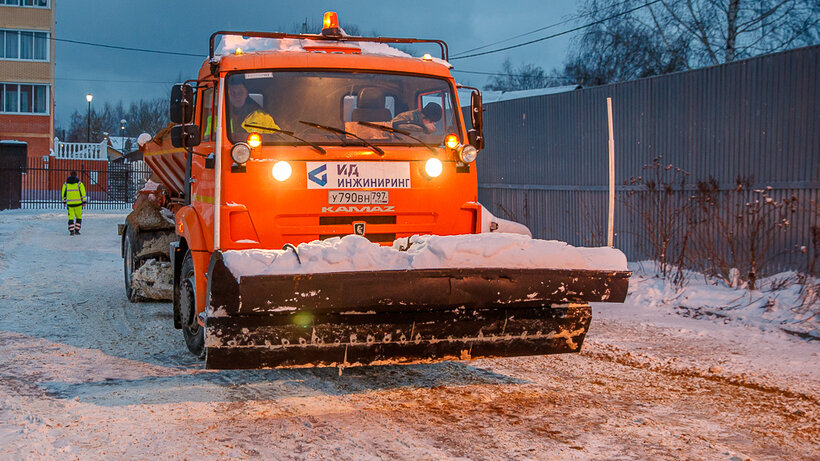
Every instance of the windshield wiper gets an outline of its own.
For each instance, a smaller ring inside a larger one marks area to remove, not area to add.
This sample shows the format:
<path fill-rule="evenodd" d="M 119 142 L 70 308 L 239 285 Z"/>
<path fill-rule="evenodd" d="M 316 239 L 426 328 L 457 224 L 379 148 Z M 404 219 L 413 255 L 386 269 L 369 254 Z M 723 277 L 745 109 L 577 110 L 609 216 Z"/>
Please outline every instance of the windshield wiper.
<path fill-rule="evenodd" d="M 412 135 L 406 131 L 383 125 L 376 124 L 371 122 L 363 121 L 356 122 L 365 126 L 375 128 L 387 132 L 400 134 L 408 137 L 420 143 L 427 148 L 436 155 L 438 155 L 438 151 L 430 145 L 426 143 L 422 140 Z"/>
<path fill-rule="evenodd" d="M 314 143 L 303 139 L 293 134 L 293 132 L 288 131 L 275 128 L 261 126 L 257 125 L 249 124 L 245 124 L 244 126 L 257 129 L 271 131 L 277 133 L 284 134 L 309 145 L 322 154 L 326 154 L 326 150 Z"/>
<path fill-rule="evenodd" d="M 317 124 L 313 122 L 304 121 L 300 120 L 299 123 L 316 128 L 331 132 L 338 135 L 347 135 L 351 136 L 359 140 L 363 143 L 368 147 L 375 151 L 380 155 L 384 155 L 385 153 L 382 149 L 372 144 L 366 140 L 348 131 L 333 127 Z M 340 136 L 340 138 L 344 143 L 345 139 Z"/>

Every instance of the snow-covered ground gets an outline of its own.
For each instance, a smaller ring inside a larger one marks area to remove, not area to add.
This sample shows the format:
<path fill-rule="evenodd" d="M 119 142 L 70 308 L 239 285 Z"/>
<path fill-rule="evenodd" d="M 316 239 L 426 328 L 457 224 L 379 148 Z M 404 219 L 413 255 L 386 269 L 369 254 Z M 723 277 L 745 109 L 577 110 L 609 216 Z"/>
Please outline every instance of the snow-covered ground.
<path fill-rule="evenodd" d="M 794 274 L 764 282 L 764 290 L 751 293 L 711 284 L 693 276 L 682 293 L 633 264 L 630 294 L 624 305 L 596 304 L 592 326 L 580 354 L 346 369 L 340 377 L 337 369 L 207 371 L 188 353 L 179 331 L 173 328 L 169 303 L 129 303 L 125 298 L 116 224 L 124 220 L 125 213 L 85 212 L 82 236 L 67 235 L 64 213 L 56 211 L 0 211 L 0 459 L 329 459 L 764 459 L 816 459 L 820 448 L 820 373 L 817 302 L 806 304 L 797 284 L 778 291 L 766 291 Z"/>

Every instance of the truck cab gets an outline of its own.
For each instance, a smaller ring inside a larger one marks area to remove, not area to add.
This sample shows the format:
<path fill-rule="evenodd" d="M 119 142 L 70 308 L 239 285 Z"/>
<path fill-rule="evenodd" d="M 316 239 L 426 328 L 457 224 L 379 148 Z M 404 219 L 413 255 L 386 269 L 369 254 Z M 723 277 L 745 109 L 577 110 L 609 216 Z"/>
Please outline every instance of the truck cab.
<path fill-rule="evenodd" d="M 220 59 L 218 74 L 212 75 L 210 63 L 200 70 L 195 122 L 201 133 L 201 143 L 193 148 L 189 206 L 199 215 L 206 246 L 196 250 L 213 250 L 216 237 L 218 249 L 279 248 L 288 243 L 293 244 L 357 233 L 376 243 L 391 245 L 395 239 L 420 234 L 464 234 L 478 231 L 477 182 L 473 158 L 461 159 L 467 134 L 457 98 L 456 87 L 446 64 L 430 59 L 365 54 L 360 49 L 346 46 L 343 52 L 302 51 L 235 52 Z M 219 232 L 213 232 L 217 173 L 221 182 Z"/>

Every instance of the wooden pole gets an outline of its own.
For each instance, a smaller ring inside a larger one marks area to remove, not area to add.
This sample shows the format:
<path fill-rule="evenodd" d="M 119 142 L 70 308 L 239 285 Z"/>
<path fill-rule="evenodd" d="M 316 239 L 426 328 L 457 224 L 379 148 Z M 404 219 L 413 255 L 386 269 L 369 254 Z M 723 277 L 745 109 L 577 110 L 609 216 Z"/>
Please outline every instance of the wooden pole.
<path fill-rule="evenodd" d="M 615 198 L 615 191 L 614 142 L 613 113 L 612 106 L 612 97 L 607 98 L 608 121 L 609 143 L 608 142 L 609 160 L 609 202 L 607 243 L 609 247 L 614 247 L 614 220 Z"/>

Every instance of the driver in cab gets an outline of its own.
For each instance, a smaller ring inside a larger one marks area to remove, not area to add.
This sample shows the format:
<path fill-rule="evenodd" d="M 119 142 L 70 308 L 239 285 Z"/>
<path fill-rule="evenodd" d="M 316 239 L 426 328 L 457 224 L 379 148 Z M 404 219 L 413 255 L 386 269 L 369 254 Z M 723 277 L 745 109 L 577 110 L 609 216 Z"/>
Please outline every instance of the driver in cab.
<path fill-rule="evenodd" d="M 266 129 L 270 129 L 270 131 L 279 130 L 272 116 L 265 112 L 259 104 L 249 97 L 245 83 L 245 76 L 240 73 L 231 77 L 228 88 L 230 108 L 230 118 L 229 116 L 230 130 L 233 132 L 237 131 L 240 127 L 248 133 L 262 131 Z"/>
<path fill-rule="evenodd" d="M 440 104 L 430 102 L 421 109 L 416 109 L 403 112 L 399 114 L 391 120 L 392 127 L 396 129 L 409 129 L 415 131 L 422 131 L 426 133 L 432 133 L 436 131 L 436 123 L 441 119 L 442 111 Z"/>

